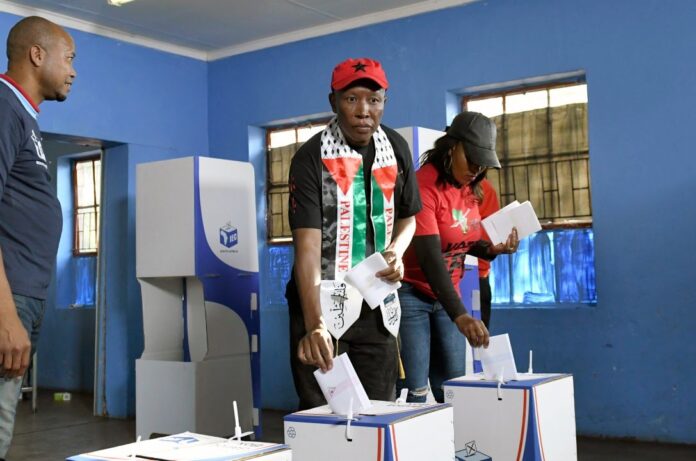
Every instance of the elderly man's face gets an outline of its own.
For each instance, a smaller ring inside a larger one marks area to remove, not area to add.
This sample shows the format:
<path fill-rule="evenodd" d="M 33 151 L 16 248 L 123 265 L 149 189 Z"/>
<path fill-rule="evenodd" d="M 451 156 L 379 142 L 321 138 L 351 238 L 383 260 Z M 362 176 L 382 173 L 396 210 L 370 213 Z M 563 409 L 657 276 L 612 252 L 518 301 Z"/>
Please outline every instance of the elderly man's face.
<path fill-rule="evenodd" d="M 385 89 L 373 89 L 363 86 L 355 86 L 348 89 L 334 92 L 330 94 L 330 100 L 333 111 L 337 114 L 338 122 L 342 132 L 348 143 L 354 146 L 368 146 L 372 136 L 380 125 L 386 100 Z"/>

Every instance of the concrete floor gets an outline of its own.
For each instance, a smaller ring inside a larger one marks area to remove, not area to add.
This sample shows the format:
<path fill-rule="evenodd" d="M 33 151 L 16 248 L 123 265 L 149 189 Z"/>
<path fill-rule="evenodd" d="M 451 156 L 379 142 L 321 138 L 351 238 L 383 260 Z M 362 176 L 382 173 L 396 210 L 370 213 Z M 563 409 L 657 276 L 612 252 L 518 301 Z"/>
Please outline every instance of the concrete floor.
<path fill-rule="evenodd" d="M 51 392 L 40 392 L 37 413 L 32 413 L 30 401 L 20 401 L 18 409 L 18 416 L 13 444 L 6 461 L 34 461 L 63 460 L 69 456 L 128 443 L 135 440 L 135 424 L 133 420 L 124 420 L 101 418 L 92 416 L 92 396 L 85 394 L 73 394 L 71 402 L 55 402 Z M 696 461 L 696 446 L 632 442 L 578 437 L 578 457 L 580 461 L 653 461 L 660 459 L 675 461 Z M 283 442 L 283 411 L 265 410 L 263 416 L 264 435 L 262 439 L 266 441 Z"/>

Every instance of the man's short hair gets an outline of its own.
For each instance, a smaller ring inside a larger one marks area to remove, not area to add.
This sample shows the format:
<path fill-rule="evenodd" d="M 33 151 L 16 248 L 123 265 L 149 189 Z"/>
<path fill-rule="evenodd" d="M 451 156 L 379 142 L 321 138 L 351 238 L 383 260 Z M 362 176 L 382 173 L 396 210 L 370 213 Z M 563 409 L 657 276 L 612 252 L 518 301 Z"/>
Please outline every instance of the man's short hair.
<path fill-rule="evenodd" d="M 7 39 L 6 54 L 9 62 L 20 60 L 29 48 L 34 45 L 38 45 L 43 48 L 47 48 L 51 42 L 56 25 L 50 21 L 38 16 L 29 16 L 19 21 L 11 28 Z"/>

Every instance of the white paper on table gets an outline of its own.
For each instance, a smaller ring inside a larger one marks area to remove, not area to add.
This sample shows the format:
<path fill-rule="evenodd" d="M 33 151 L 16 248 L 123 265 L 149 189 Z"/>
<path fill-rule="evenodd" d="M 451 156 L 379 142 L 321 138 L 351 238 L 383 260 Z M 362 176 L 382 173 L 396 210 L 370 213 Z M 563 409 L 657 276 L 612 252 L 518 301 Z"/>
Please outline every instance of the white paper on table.
<path fill-rule="evenodd" d="M 296 412 L 295 414 L 299 415 L 308 416 L 331 416 L 334 414 L 329 405 L 324 405 L 317 407 L 313 408 Z"/>
<path fill-rule="evenodd" d="M 518 380 L 518 376 L 508 333 L 500 335 L 492 336 L 489 339 L 489 344 L 487 348 L 480 347 L 476 348 L 483 370 L 485 378 L 489 380 L 501 380 L 505 381 Z"/>
<path fill-rule="evenodd" d="M 359 414 L 371 406 L 370 402 L 362 384 L 359 379 L 346 353 L 344 353 L 333 359 L 333 368 L 325 373 L 318 368 L 314 373 L 316 379 L 328 404 L 333 412 L 338 415 Z"/>
<path fill-rule="evenodd" d="M 344 280 L 357 289 L 363 297 L 369 306 L 373 309 L 377 308 L 388 295 L 396 290 L 401 286 L 400 282 L 389 282 L 375 276 L 376 273 L 389 267 L 381 253 L 377 252 L 365 259 L 355 266 L 345 275 Z"/>
<path fill-rule="evenodd" d="M 360 414 L 370 416 L 375 416 L 399 413 L 407 412 L 436 406 L 440 404 L 436 402 L 426 403 L 401 403 L 385 401 L 371 401 L 372 406 Z"/>
<path fill-rule="evenodd" d="M 491 241 L 495 245 L 504 243 L 511 232 L 513 227 L 517 227 L 518 237 L 521 240 L 534 233 L 542 229 L 531 203 L 527 200 L 521 204 L 516 200 L 481 221 L 482 224 Z"/>
<path fill-rule="evenodd" d="M 232 441 L 222 438 L 186 432 L 180 434 L 128 444 L 121 446 L 89 453 L 87 455 L 96 459 L 133 461 L 141 459 L 159 459 L 169 461 L 193 461 L 216 460 L 228 457 L 234 459 L 241 455 L 256 455 L 277 449 L 280 445 L 271 443 L 243 441 Z"/>

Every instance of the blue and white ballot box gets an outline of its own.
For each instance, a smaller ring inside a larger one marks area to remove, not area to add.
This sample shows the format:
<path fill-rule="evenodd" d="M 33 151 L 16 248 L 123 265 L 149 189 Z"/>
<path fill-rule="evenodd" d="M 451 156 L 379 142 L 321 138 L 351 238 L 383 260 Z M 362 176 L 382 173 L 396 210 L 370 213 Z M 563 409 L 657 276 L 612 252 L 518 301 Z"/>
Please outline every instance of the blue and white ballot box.
<path fill-rule="evenodd" d="M 161 438 L 138 442 L 88 453 L 67 458 L 67 461 L 136 461 L 140 460 L 179 461 L 243 461 L 247 460 L 262 461 L 292 461 L 292 455 L 288 446 L 282 444 L 232 440 L 187 432 Z"/>
<path fill-rule="evenodd" d="M 395 461 L 454 460 L 454 447 L 452 417 L 452 408 L 446 404 L 399 404 L 392 402 L 372 401 L 372 407 L 354 418 L 349 427 L 345 416 L 336 415 L 326 406 L 287 415 L 284 420 L 285 442 L 291 447 L 294 461 L 351 461 L 362 460 Z"/>
<path fill-rule="evenodd" d="M 530 461 L 577 461 L 573 379 L 570 374 L 519 374 L 519 381 L 510 381 L 498 387 L 498 381 L 482 380 L 482 375 L 476 374 L 449 380 L 444 383 L 445 401 L 453 406 L 455 443 L 458 461 L 478 461 L 482 460 L 503 461 L 513 460 Z"/>
<path fill-rule="evenodd" d="M 136 363 L 136 434 L 148 439 L 153 433 L 172 434 L 190 431 L 217 436 L 229 436 L 235 432 L 233 400 L 238 402 L 240 425 L 246 430 L 259 425 L 260 386 L 258 290 L 259 286 L 254 171 L 248 163 L 202 157 L 189 157 L 136 165 L 136 274 L 141 287 L 144 337 L 144 351 Z"/>

